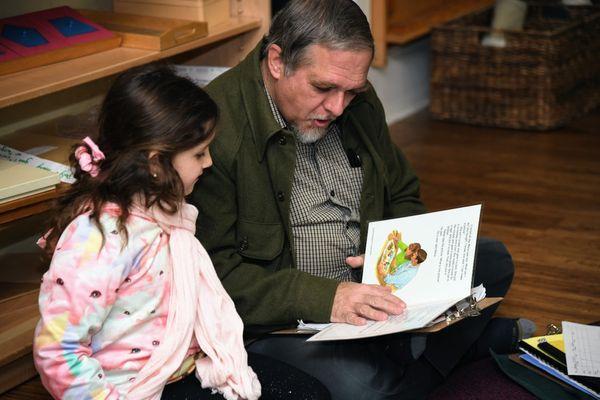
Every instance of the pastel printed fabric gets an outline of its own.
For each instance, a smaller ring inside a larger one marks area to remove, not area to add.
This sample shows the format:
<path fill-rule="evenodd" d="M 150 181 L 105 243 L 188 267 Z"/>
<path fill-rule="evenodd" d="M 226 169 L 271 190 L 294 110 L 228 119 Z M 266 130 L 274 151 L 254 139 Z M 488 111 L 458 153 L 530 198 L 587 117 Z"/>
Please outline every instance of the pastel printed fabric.
<path fill-rule="evenodd" d="M 171 278 L 168 266 L 170 262 L 168 235 L 162 231 L 154 221 L 138 216 L 130 216 L 127 222 L 128 240 L 126 246 L 117 229 L 117 213 L 104 211 L 100 219 L 105 235 L 103 244 L 101 232 L 87 214 L 79 215 L 64 231 L 59 241 L 48 272 L 44 275 L 39 298 L 41 318 L 36 329 L 34 344 L 34 361 L 45 385 L 54 397 L 64 399 L 111 399 L 124 398 L 130 384 L 163 338 L 167 318 Z M 199 351 L 197 344 L 190 343 L 189 355 Z"/>

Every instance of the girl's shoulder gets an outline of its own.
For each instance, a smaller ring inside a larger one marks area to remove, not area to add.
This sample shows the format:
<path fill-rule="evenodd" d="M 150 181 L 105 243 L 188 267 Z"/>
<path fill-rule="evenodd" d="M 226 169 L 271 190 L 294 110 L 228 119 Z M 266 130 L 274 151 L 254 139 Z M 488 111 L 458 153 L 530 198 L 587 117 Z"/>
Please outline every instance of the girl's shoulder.
<path fill-rule="evenodd" d="M 108 212 L 101 212 L 98 219 L 99 224 L 93 219 L 91 210 L 80 214 L 69 223 L 61 234 L 57 244 L 57 249 L 73 248 L 85 244 L 86 249 L 99 251 L 108 238 L 111 241 L 111 236 L 118 234 L 118 222 L 119 214 Z"/>
<path fill-rule="evenodd" d="M 68 252 L 74 254 L 82 252 L 93 254 L 104 254 L 111 257 L 121 257 L 128 255 L 134 259 L 139 253 L 144 251 L 147 246 L 158 238 L 162 232 L 156 223 L 131 215 L 127 219 L 124 224 L 125 232 L 120 229 L 119 219 L 122 213 L 117 205 L 107 205 L 98 214 L 98 221 L 93 217 L 91 211 L 84 212 L 73 219 L 67 226 L 59 238 L 54 255 L 57 255 L 56 251 L 63 253 Z"/>

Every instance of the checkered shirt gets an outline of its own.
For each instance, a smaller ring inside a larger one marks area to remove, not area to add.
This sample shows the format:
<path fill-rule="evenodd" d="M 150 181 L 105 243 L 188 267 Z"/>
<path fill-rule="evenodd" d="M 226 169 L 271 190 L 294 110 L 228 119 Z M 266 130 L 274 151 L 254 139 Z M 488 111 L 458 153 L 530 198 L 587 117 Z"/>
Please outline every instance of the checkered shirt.
<path fill-rule="evenodd" d="M 332 123 L 324 137 L 315 143 L 305 144 L 296 139 L 296 160 L 290 206 L 290 219 L 293 238 L 293 249 L 298 269 L 317 276 L 346 281 L 352 280 L 351 268 L 345 264 L 345 258 L 350 255 L 356 255 L 360 244 L 360 197 L 363 182 L 362 167 L 351 168 L 340 138 L 343 133 L 336 123 Z M 265 89 L 273 115 L 282 128 L 288 126 L 269 94 Z"/>

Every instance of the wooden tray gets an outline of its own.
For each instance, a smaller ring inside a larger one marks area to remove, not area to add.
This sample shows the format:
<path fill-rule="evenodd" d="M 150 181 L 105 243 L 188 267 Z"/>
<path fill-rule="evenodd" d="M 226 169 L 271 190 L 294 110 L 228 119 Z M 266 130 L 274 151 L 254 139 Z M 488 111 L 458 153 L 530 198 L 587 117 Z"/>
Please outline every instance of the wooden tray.
<path fill-rule="evenodd" d="M 0 19 L 0 29 L 3 33 L 0 37 L 0 44 L 11 52 L 2 51 L 0 66 L 0 75 L 7 74 L 84 56 L 118 47 L 121 41 L 119 36 L 84 18 L 69 7 L 63 6 L 8 18 Z M 64 30 L 50 22 L 64 19 L 77 23 L 90 30 L 73 32 Z M 25 35 L 30 31 L 35 33 L 39 39 L 35 44 L 26 44 L 14 39 L 14 35 Z M 13 34 L 3 35 L 7 32 L 12 32 Z"/>
<path fill-rule="evenodd" d="M 150 50 L 161 51 L 208 35 L 208 26 L 206 22 L 154 17 L 94 10 L 78 10 L 82 15 L 89 19 L 122 36 L 121 46 Z"/>
<path fill-rule="evenodd" d="M 115 37 L 92 42 L 84 43 L 72 46 L 62 48 L 43 53 L 25 57 L 18 57 L 0 63 L 0 75 L 8 74 L 37 67 L 72 59 L 95 53 L 105 51 L 114 48 L 119 47 L 121 39 L 117 34 Z"/>

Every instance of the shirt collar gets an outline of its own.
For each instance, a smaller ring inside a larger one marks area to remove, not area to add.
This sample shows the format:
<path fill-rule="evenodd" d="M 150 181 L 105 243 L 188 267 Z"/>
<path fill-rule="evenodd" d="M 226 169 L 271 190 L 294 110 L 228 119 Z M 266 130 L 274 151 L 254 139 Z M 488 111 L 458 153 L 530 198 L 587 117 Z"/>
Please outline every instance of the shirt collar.
<path fill-rule="evenodd" d="M 287 127 L 287 124 L 285 120 L 278 109 L 277 105 L 275 103 L 269 93 L 265 84 L 264 88 L 267 98 L 268 102 L 274 117 L 277 122 L 281 127 L 283 129 Z"/>

